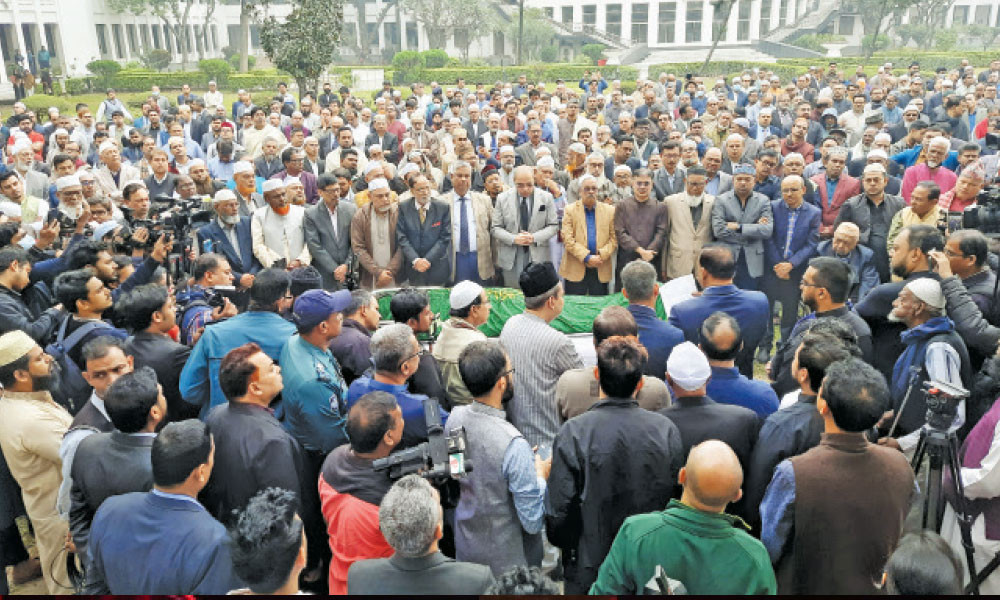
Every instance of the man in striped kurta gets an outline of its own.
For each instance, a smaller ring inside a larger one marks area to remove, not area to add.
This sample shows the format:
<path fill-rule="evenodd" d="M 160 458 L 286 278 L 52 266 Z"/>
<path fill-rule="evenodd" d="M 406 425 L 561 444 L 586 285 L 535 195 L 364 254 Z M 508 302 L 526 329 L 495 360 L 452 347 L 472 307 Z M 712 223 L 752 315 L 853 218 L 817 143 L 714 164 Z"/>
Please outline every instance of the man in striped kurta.
<path fill-rule="evenodd" d="M 529 263 L 519 276 L 519 283 L 525 297 L 525 312 L 507 319 L 499 338 L 510 357 L 514 371 L 514 396 L 506 410 L 510 420 L 532 446 L 543 444 L 551 446 L 561 422 L 555 398 L 555 389 L 560 376 L 567 370 L 583 368 L 583 363 L 570 339 L 549 324 L 562 312 L 564 305 L 564 291 L 552 263 Z"/>

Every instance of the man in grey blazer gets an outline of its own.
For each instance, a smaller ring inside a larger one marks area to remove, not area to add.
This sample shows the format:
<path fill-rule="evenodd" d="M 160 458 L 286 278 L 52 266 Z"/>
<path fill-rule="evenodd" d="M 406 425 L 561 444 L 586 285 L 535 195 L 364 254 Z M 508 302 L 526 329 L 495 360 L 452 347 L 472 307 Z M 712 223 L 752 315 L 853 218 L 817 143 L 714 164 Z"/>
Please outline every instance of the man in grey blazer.
<path fill-rule="evenodd" d="M 321 273 L 324 290 L 338 290 L 343 288 L 348 273 L 351 251 L 350 227 L 356 208 L 351 202 L 340 203 L 340 191 L 337 179 L 333 175 L 324 173 L 317 180 L 317 190 L 322 201 L 306 209 L 303 220 L 304 237 L 312 259 L 312 265 Z"/>
<path fill-rule="evenodd" d="M 492 234 L 497 243 L 496 265 L 503 271 L 504 286 L 519 290 L 519 274 L 529 262 L 550 262 L 549 241 L 558 231 L 559 221 L 551 194 L 534 187 L 533 167 L 521 166 L 514 169 L 514 189 L 507 190 L 498 196 L 493 215 Z"/>
<path fill-rule="evenodd" d="M 683 192 L 685 188 L 685 169 L 679 165 L 680 159 L 680 143 L 674 140 L 664 142 L 660 149 L 660 154 L 663 166 L 655 171 L 653 175 L 653 185 L 657 200 L 662 202 L 666 197 Z"/>
<path fill-rule="evenodd" d="M 540 148 L 545 147 L 549 149 L 558 170 L 560 165 L 557 147 L 553 144 L 542 141 L 542 125 L 540 121 L 536 120 L 528 121 L 527 128 L 527 133 L 528 141 L 520 145 L 515 148 L 515 155 L 520 165 L 535 166 L 537 162 L 536 151 Z"/>
<path fill-rule="evenodd" d="M 350 566 L 347 577 L 347 593 L 363 595 L 482 595 L 494 582 L 489 566 L 456 561 L 439 552 L 438 544 L 443 535 L 443 514 L 438 493 L 425 479 L 413 473 L 397 481 L 385 495 L 379 506 L 379 526 L 386 541 L 394 550 L 392 557 L 357 561 Z"/>
<path fill-rule="evenodd" d="M 707 182 L 705 192 L 716 197 L 728 191 L 732 190 L 732 176 L 720 170 L 722 165 L 723 159 L 722 150 L 719 148 L 709 148 L 705 153 L 702 160 L 702 164 L 706 171 Z"/>
<path fill-rule="evenodd" d="M 769 199 L 762 194 L 753 191 L 756 173 L 754 165 L 747 163 L 738 163 L 734 165 L 733 190 L 718 196 L 712 210 L 712 227 L 716 240 L 726 244 L 733 252 L 736 259 L 736 274 L 733 282 L 741 289 L 758 290 L 760 277 L 764 274 L 764 240 L 771 238 L 773 231 L 773 219 Z"/>

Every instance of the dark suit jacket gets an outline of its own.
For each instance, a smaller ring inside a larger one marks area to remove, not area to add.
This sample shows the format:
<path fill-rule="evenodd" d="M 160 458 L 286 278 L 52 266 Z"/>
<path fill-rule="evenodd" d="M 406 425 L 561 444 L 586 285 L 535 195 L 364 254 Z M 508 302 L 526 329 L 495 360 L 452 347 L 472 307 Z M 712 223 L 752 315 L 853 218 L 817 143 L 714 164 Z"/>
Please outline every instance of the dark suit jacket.
<path fill-rule="evenodd" d="M 205 241 L 210 241 L 211 251 L 225 256 L 229 262 L 236 280 L 246 273 L 255 274 L 263 268 L 252 252 L 252 241 L 250 217 L 242 217 L 236 227 L 236 233 L 240 249 L 234 248 L 216 220 L 197 230 L 199 247 L 204 253 L 206 246 Z"/>
<path fill-rule="evenodd" d="M 800 214 L 796 218 L 789 248 L 792 255 L 787 259 L 793 266 L 793 273 L 800 276 L 805 270 L 809 259 L 816 255 L 816 248 L 819 241 L 819 228 L 821 217 L 821 210 L 813 205 L 803 202 L 800 208 Z M 765 254 L 768 267 L 787 261 L 783 256 L 788 230 L 790 210 L 784 200 L 779 199 L 771 202 L 774 224 L 772 237 L 765 241 Z M 795 281 L 795 275 L 790 278 Z"/>
<path fill-rule="evenodd" d="M 224 527 L 193 499 L 163 497 L 150 492 L 125 494 L 107 499 L 95 517 L 91 531 L 90 546 L 92 565 L 88 570 L 85 594 L 182 594 L 221 595 L 244 586 L 233 572 L 229 539 Z"/>
<path fill-rule="evenodd" d="M 748 377 L 753 377 L 753 355 L 770 322 L 770 311 L 767 297 L 763 292 L 741 290 L 734 285 L 711 286 L 704 290 L 702 296 L 683 301 L 673 306 L 669 318 L 669 323 L 683 330 L 686 340 L 696 344 L 700 343 L 700 326 L 708 316 L 717 311 L 723 311 L 734 317 L 740 325 L 743 342 L 743 348 L 736 361 L 741 373 Z"/>
<path fill-rule="evenodd" d="M 302 503 L 303 492 L 318 494 L 315 484 L 306 481 L 301 446 L 283 427 L 271 412 L 260 406 L 232 402 L 216 406 L 205 420 L 213 434 L 215 445 L 215 470 L 199 498 L 211 514 L 224 523 L 228 523 L 232 518 L 232 511 L 244 508 L 249 500 L 261 490 L 272 486 L 295 492 Z M 300 504 L 299 513 L 305 521 L 308 511 L 303 510 Z"/>
<path fill-rule="evenodd" d="M 395 555 L 389 558 L 362 560 L 352 564 L 348 571 L 347 594 L 370 595 L 483 595 L 494 581 L 489 567 L 473 563 L 459 562 L 437 552 L 420 558 L 408 558 Z"/>
<path fill-rule="evenodd" d="M 130 492 L 144 492 L 152 489 L 153 481 L 150 455 L 154 437 L 130 435 L 115 431 L 108 433 L 100 433 L 89 436 L 79 443 L 72 465 L 71 507 L 69 517 L 71 531 L 79 553 L 87 546 L 93 518 L 101 504 L 109 497 Z"/>
<path fill-rule="evenodd" d="M 176 342 L 166 335 L 138 332 L 126 341 L 127 354 L 134 357 L 136 369 L 148 365 L 155 371 L 168 405 L 167 418 L 170 422 L 198 417 L 198 408 L 184 401 L 179 390 L 179 382 L 180 374 L 190 354 L 191 348 Z"/>
<path fill-rule="evenodd" d="M 683 332 L 678 328 L 658 318 L 654 310 L 644 306 L 631 304 L 627 307 L 637 323 L 639 341 L 645 346 L 649 355 L 644 374 L 664 380 L 666 371 L 666 362 L 675 346 L 685 341 Z"/>
<path fill-rule="evenodd" d="M 385 159 L 395 165 L 399 163 L 400 158 L 399 141 L 396 135 L 388 132 L 387 131 L 381 139 L 373 129 L 365 141 L 365 147 L 366 155 L 372 144 L 381 144 Z"/>
<path fill-rule="evenodd" d="M 396 235 L 397 247 L 401 249 L 404 257 L 403 264 L 405 276 L 412 285 L 422 286 L 429 285 L 445 285 L 451 274 L 451 240 L 452 232 L 450 207 L 445 203 L 432 197 L 429 203 L 425 220 L 421 225 L 416 199 L 412 198 L 399 203 L 399 215 L 396 227 Z M 419 273 L 413 267 L 413 261 L 418 258 L 425 258 L 432 264 L 427 272 Z"/>
<path fill-rule="evenodd" d="M 336 233 L 328 210 L 324 202 L 317 202 L 314 206 L 307 208 L 304 213 L 303 226 L 305 240 L 312 258 L 312 264 L 320 273 L 323 279 L 323 288 L 329 290 L 341 289 L 342 285 L 333 277 L 333 271 L 349 260 L 351 251 L 350 228 L 356 208 L 351 202 L 339 202 L 337 209 L 337 222 Z"/>
<path fill-rule="evenodd" d="M 470 140 L 474 141 L 489 131 L 486 118 L 481 117 L 479 121 L 475 124 L 472 124 L 470 120 L 466 120 L 464 124 L 465 129 L 468 133 Z"/>
<path fill-rule="evenodd" d="M 256 175 L 265 179 L 269 179 L 277 172 L 284 170 L 284 166 L 278 156 L 269 162 L 265 160 L 264 156 L 260 156 L 254 160 L 254 164 Z"/>
<path fill-rule="evenodd" d="M 617 165 L 613 156 L 608 156 L 605 161 L 605 177 L 610 181 L 614 182 L 614 170 Z M 625 165 L 631 169 L 633 173 L 641 167 L 640 161 L 634 157 L 629 157 L 626 161 Z"/>

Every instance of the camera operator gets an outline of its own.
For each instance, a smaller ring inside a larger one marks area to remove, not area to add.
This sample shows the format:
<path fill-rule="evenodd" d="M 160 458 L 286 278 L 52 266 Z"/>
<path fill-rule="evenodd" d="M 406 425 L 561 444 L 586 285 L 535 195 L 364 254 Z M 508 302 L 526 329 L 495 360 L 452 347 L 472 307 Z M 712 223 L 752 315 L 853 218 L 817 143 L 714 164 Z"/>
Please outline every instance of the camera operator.
<path fill-rule="evenodd" d="M 125 186 L 122 193 L 122 198 L 124 206 L 129 209 L 130 223 L 137 221 L 145 221 L 156 217 L 150 214 L 150 209 L 151 205 L 149 191 L 143 183 L 139 182 L 134 182 Z"/>
<path fill-rule="evenodd" d="M 931 251 L 928 256 L 935 262 L 934 272 L 941 278 L 941 287 L 947 303 L 947 313 L 954 322 L 956 331 L 960 334 L 970 349 L 983 355 L 990 356 L 996 353 L 1000 337 L 1000 327 L 994 326 L 985 318 L 959 277 L 953 274 L 948 256 L 942 252 Z"/>
<path fill-rule="evenodd" d="M 982 569 L 989 560 L 1000 551 L 1000 428 L 1000 400 L 996 400 L 1000 392 L 1000 357 L 993 356 L 988 359 L 971 389 L 970 408 L 981 405 L 989 408 L 969 432 L 960 451 L 961 465 L 960 471 L 966 499 L 966 507 L 972 520 L 971 530 L 976 559 L 976 571 Z M 963 564 L 961 572 L 967 576 L 966 559 L 955 509 L 956 500 L 952 486 L 945 484 L 944 488 L 948 494 L 941 532 Z M 1000 571 L 994 571 L 980 586 L 980 593 L 986 595 L 1000 594 Z M 974 408 L 968 415 L 970 422 L 978 416 L 973 414 Z"/>
<path fill-rule="evenodd" d="M 219 286 L 232 286 L 234 278 L 229 262 L 220 254 L 206 253 L 198 257 L 192 268 L 192 277 L 195 283 L 186 290 L 177 294 L 179 308 L 177 323 L 180 327 L 180 341 L 190 346 L 194 345 L 204 328 L 210 323 L 234 316 L 238 313 L 236 306 L 227 298 L 223 298 L 222 306 L 213 306 L 209 304 L 207 290 Z"/>
<path fill-rule="evenodd" d="M 905 347 L 895 363 L 890 384 L 890 393 L 896 426 L 893 435 L 899 439 L 884 438 L 879 442 L 908 452 L 915 447 L 927 413 L 927 404 L 922 390 L 926 382 L 937 381 L 961 388 L 967 388 L 972 378 L 971 362 L 965 343 L 955 331 L 953 322 L 947 317 L 945 310 L 946 302 L 939 282 L 929 278 L 911 279 L 901 290 L 888 317 L 891 322 L 903 322 L 907 329 L 900 335 Z M 961 427 L 965 420 L 964 401 L 959 403 L 958 412 L 952 425 L 953 430 Z"/>
<path fill-rule="evenodd" d="M 446 423 L 447 432 L 464 426 L 470 445 L 467 458 L 476 466 L 470 474 L 459 480 L 462 492 L 455 514 L 455 550 L 457 559 L 489 565 L 497 577 L 513 566 L 540 566 L 542 557 L 541 532 L 544 525 L 544 506 L 547 479 L 551 468 L 551 456 L 546 460 L 534 453 L 522 434 L 506 420 L 505 407 L 513 396 L 514 370 L 502 346 L 494 341 L 475 341 L 464 349 L 458 359 L 460 375 L 473 400 L 471 404 L 457 407 Z"/>

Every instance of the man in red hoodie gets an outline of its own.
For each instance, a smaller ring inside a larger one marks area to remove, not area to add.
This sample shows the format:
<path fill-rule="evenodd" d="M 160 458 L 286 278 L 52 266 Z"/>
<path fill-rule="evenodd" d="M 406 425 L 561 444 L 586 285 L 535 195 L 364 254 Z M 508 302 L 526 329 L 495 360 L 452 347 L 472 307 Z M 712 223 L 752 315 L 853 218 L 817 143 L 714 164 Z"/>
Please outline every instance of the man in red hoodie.
<path fill-rule="evenodd" d="M 372 464 L 374 460 L 386 457 L 401 442 L 404 422 L 402 412 L 393 395 L 383 391 L 373 391 L 363 396 L 352 406 L 348 416 L 346 428 L 350 443 L 337 447 L 327 457 L 320 472 L 319 489 L 323 516 L 326 523 L 332 555 L 329 574 L 329 592 L 334 595 L 347 594 L 347 572 L 351 565 L 358 560 L 390 557 L 394 551 L 384 538 L 379 527 L 379 505 L 392 484 L 387 473 L 373 471 Z"/>

